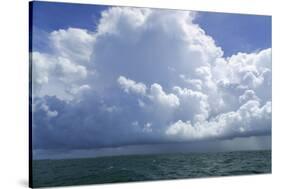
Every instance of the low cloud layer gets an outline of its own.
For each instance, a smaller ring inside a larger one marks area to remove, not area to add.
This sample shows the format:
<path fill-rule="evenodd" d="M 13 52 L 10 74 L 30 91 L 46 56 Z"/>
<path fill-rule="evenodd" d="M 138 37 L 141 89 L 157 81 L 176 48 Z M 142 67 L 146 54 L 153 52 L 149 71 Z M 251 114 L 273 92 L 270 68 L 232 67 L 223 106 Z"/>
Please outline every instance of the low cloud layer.
<path fill-rule="evenodd" d="M 33 149 L 84 149 L 130 145 L 137 145 L 229 139 L 240 137 L 271 135 L 271 49 L 265 49 L 250 53 L 241 52 L 229 57 L 223 57 L 223 49 L 217 46 L 214 39 L 206 34 L 201 27 L 193 22 L 197 13 L 184 11 L 113 7 L 102 12 L 95 32 L 77 28 L 60 29 L 49 33 L 45 39 L 51 50 L 43 52 L 39 51 L 32 52 L 32 77 Z"/>

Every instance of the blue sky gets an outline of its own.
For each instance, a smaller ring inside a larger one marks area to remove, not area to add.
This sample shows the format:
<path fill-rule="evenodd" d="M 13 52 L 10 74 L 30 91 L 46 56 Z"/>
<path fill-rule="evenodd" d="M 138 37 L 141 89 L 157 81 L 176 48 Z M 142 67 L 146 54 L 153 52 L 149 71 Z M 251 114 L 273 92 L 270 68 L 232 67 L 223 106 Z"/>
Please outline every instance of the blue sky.
<path fill-rule="evenodd" d="M 200 12 L 196 22 L 205 30 L 207 34 L 213 36 L 219 46 L 223 47 L 226 56 L 229 56 L 239 51 L 250 52 L 262 49 L 271 47 L 271 33 L 272 35 L 271 26 L 271 17 L 269 16 L 250 15 L 240 14 L 226 14 L 206 12 Z M 223 28 L 224 32 L 220 32 Z"/>
<path fill-rule="evenodd" d="M 90 30 L 94 31 L 96 28 L 96 23 L 100 16 L 101 11 L 107 9 L 109 6 L 91 6 L 83 4 L 63 3 L 38 2 L 33 2 L 33 10 L 34 17 L 33 22 L 35 26 L 47 32 L 59 29 L 66 29 L 69 27 L 76 27 Z"/>
<path fill-rule="evenodd" d="M 271 149 L 271 17 L 263 16 L 200 12 L 170 10 L 126 7 L 114 7 L 59 3 L 33 2 L 32 65 L 32 116 L 33 146 L 35 158 L 66 158 L 99 155 L 163 152 L 190 152 L 200 148 L 200 151 L 218 151 Z M 162 150 L 156 150 L 160 146 Z"/>
<path fill-rule="evenodd" d="M 216 13 L 217 12 L 198 12 L 198 16 L 195 20 L 205 31 L 209 35 L 213 37 L 218 45 L 224 49 L 225 56 L 229 56 L 240 51 L 246 52 L 250 52 L 271 47 L 271 16 L 252 15 L 244 14 Z M 100 18 L 101 11 L 103 11 L 111 6 L 105 6 L 99 5 L 99 6 L 83 4 L 67 3 L 34 2 L 34 17 L 33 21 L 34 27 L 43 31 L 48 32 L 60 29 L 66 29 L 70 27 L 74 27 L 95 31 L 97 23 Z M 223 28 L 224 32 L 220 32 Z"/>

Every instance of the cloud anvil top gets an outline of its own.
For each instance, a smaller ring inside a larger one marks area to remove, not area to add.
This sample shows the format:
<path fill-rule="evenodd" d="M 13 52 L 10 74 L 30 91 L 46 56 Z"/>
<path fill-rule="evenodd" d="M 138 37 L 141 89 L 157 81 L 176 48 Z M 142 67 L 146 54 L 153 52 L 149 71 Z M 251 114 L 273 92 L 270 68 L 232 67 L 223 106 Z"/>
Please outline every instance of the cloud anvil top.
<path fill-rule="evenodd" d="M 197 175 L 184 169 L 176 171 L 174 175 L 169 174 L 162 170 L 165 164 L 161 159 L 179 166 L 183 160 L 189 165 L 193 164 L 191 158 L 202 159 L 194 169 L 201 170 L 203 164 L 209 165 L 218 159 L 227 157 L 232 159 L 232 165 L 239 161 L 262 162 L 251 167 L 242 166 L 241 170 L 236 167 L 226 170 L 218 168 L 218 172 L 213 171 L 214 176 L 271 172 L 271 105 L 272 72 L 271 61 L 271 16 L 245 15 L 161 9 L 93 5 L 85 5 L 62 3 L 32 2 L 31 7 L 31 66 L 31 118 L 33 187 L 51 186 L 148 180 L 212 176 L 208 174 Z M 75 169 L 79 170 L 88 163 L 94 171 L 79 179 L 73 174 L 68 175 L 69 179 L 61 181 L 57 180 L 61 175 L 52 176 L 42 172 L 44 168 L 51 172 L 58 169 L 71 172 L 71 167 L 64 170 L 60 167 L 76 165 Z M 115 162 L 126 160 L 135 171 L 132 178 L 126 167 L 119 167 Z M 154 171 L 144 165 L 148 159 L 159 161 Z M 99 156 L 111 156 L 112 160 L 108 159 L 76 159 L 97 157 Z M 100 178 L 94 170 L 101 170 L 101 175 L 114 174 L 109 178 L 104 176 Z M 41 159 L 65 159 L 62 161 L 50 160 L 50 168 L 46 168 L 48 162 Z M 208 155 L 204 154 L 200 156 L 201 152 L 211 152 Z M 143 177 L 150 171 L 151 177 Z M 150 154 L 148 157 L 136 154 Z M 164 153 L 168 156 L 155 155 Z M 196 155 L 190 152 L 200 152 Z"/>

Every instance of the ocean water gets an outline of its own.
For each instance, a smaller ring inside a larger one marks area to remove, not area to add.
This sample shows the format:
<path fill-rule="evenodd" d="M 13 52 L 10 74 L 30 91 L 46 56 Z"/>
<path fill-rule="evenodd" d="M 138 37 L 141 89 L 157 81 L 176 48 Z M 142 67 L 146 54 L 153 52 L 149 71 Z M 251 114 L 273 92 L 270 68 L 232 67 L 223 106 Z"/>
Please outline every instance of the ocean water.
<path fill-rule="evenodd" d="M 123 156 L 103 157 L 83 159 L 51 160 L 33 160 L 33 187 L 65 186 L 70 185 L 98 184 L 105 183 L 158 180 L 191 178 L 238 175 L 255 174 L 271 173 L 271 150 L 265 151 L 250 151 L 230 152 L 182 154 L 184 153 L 151 155 L 133 155 Z"/>

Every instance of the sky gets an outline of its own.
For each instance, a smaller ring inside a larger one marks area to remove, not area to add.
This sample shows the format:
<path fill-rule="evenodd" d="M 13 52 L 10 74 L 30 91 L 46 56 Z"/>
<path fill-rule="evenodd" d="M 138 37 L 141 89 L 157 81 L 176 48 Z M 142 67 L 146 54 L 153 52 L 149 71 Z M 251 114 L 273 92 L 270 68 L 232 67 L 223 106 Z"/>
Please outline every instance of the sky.
<path fill-rule="evenodd" d="M 109 155 L 180 152 L 198 152 L 271 149 L 271 17 L 265 16 L 218 13 L 127 7 L 116 7 L 59 3 L 33 2 L 31 54 L 32 66 L 32 117 L 33 159 L 91 157 Z"/>

